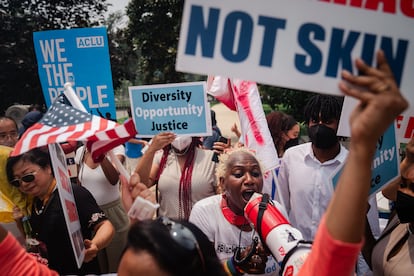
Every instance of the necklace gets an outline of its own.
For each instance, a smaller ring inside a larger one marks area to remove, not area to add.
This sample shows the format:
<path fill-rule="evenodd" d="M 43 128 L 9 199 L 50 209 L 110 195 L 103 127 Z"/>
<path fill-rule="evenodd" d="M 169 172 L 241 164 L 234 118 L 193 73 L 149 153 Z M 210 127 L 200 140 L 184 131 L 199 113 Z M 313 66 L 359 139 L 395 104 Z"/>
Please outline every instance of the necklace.
<path fill-rule="evenodd" d="M 54 178 L 53 180 L 49 187 L 45 197 L 43 199 L 37 198 L 36 197 L 36 201 L 34 203 L 34 210 L 36 214 L 37 215 L 41 215 L 44 211 L 53 195 L 53 193 L 56 187 L 56 181 Z M 41 204 L 41 206 L 39 209 L 39 205 Z"/>
<path fill-rule="evenodd" d="M 171 148 L 175 155 L 178 156 L 185 156 L 183 155 L 187 154 L 188 151 L 190 147 L 189 145 L 183 152 L 177 152 L 173 147 Z"/>

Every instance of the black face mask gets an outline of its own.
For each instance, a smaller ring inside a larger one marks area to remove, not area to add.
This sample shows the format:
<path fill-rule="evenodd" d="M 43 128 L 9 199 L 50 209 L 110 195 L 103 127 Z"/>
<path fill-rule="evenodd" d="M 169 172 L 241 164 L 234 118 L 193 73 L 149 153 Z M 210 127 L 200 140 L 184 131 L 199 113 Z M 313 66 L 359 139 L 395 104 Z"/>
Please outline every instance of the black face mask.
<path fill-rule="evenodd" d="M 299 144 L 299 138 L 293 138 L 295 139 L 291 139 L 287 141 L 284 147 L 284 151 L 285 150 L 291 147 L 295 146 Z"/>
<path fill-rule="evenodd" d="M 401 223 L 403 223 L 414 222 L 414 197 L 400 191 L 397 191 L 397 198 L 395 204 L 396 211 Z"/>
<path fill-rule="evenodd" d="M 338 138 L 335 131 L 333 129 L 326 126 L 322 124 L 318 124 L 308 128 L 308 135 L 311 141 L 315 146 L 316 147 L 320 149 L 327 149 L 331 148 L 336 144 L 338 143 Z"/>

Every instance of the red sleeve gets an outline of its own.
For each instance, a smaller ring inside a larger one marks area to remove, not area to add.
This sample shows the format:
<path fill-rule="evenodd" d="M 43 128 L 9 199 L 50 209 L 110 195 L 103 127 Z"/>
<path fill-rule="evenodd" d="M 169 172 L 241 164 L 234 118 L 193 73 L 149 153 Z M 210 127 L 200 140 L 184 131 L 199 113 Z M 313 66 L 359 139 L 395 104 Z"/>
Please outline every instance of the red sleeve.
<path fill-rule="evenodd" d="M 354 274 L 355 267 L 359 252 L 360 252 L 364 241 L 362 239 L 360 243 L 349 243 L 337 240 L 333 238 L 327 229 L 324 216 L 321 221 L 317 234 L 310 253 L 304 264 L 299 272 L 299 276 L 312 275 L 332 275 L 339 276 L 344 275 L 348 276 Z"/>
<path fill-rule="evenodd" d="M 8 233 L 6 237 L 0 244 L 0 262 L 1 274 L 6 275 L 24 276 L 31 275 L 35 276 L 38 275 L 46 276 L 53 275 L 58 275 L 58 273 L 50 269 L 46 266 L 37 262 L 35 258 L 27 253 L 21 246 L 17 241 L 12 234 Z"/>

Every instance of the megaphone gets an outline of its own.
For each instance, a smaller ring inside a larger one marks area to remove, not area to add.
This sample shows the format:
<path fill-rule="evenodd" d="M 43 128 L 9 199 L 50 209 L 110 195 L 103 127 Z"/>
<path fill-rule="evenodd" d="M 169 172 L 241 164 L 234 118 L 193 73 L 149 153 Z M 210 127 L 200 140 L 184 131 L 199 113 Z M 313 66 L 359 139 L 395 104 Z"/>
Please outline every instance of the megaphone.
<path fill-rule="evenodd" d="M 281 267 L 280 273 L 284 276 L 297 275 L 300 269 L 304 263 L 311 249 L 311 242 L 304 241 L 301 232 L 297 229 L 291 226 L 288 221 L 269 198 L 269 194 L 263 194 L 255 193 L 250 199 L 244 210 L 245 217 L 253 224 L 260 237 Z"/>

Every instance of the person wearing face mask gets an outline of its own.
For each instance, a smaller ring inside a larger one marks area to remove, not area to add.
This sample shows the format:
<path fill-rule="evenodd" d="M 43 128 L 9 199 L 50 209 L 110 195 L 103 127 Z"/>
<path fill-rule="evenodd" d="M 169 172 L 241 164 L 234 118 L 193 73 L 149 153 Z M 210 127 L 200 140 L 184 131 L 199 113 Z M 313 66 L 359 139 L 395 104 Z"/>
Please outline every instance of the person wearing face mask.
<path fill-rule="evenodd" d="M 188 136 L 177 136 L 173 133 L 167 132 L 163 132 L 153 137 L 152 141 L 143 155 L 141 160 L 134 171 L 141 176 L 141 181 L 149 187 L 155 186 L 158 204 L 160 204 L 159 215 L 177 219 L 183 219 L 187 220 L 193 205 L 200 199 L 216 194 L 216 186 L 215 170 L 216 164 L 213 160 L 214 151 L 202 149 L 200 138 Z"/>
<path fill-rule="evenodd" d="M 270 132 L 279 158 L 283 156 L 287 145 L 290 147 L 298 144 L 298 138 L 300 130 L 299 124 L 297 122 L 292 116 L 280 111 L 274 111 L 266 115 L 266 119 L 268 126 Z"/>
<path fill-rule="evenodd" d="M 300 230 L 305 240 L 313 240 L 323 214 L 326 210 L 333 194 L 334 190 L 331 179 L 333 173 L 345 163 L 349 151 L 340 143 L 336 134 L 338 129 L 340 116 L 342 107 L 339 98 L 328 95 L 317 94 L 310 98 L 304 109 L 304 116 L 308 131 L 310 142 L 287 149 L 281 161 L 278 177 L 278 185 L 276 191 L 276 199 L 286 207 L 291 225 Z M 380 231 L 377 204 L 374 196 L 369 202 L 370 208 L 367 217 L 375 236 L 379 236 Z M 370 270 L 360 255 L 357 269 L 358 275 Z"/>
<path fill-rule="evenodd" d="M 414 261 L 412 257 L 414 253 L 414 152 L 414 136 L 406 146 L 406 156 L 400 164 L 401 177 L 383 189 L 383 194 L 394 202 L 395 207 L 384 230 L 378 239 L 375 239 L 370 227 L 366 227 L 365 236 L 365 242 L 362 253 L 365 259 L 375 275 L 407 275 L 414 265 Z"/>
<path fill-rule="evenodd" d="M 333 193 L 333 187 L 331 183 L 330 178 L 333 172 L 344 163 L 347 156 L 348 150 L 340 144 L 336 133 L 341 112 L 341 105 L 338 99 L 333 96 L 316 94 L 309 100 L 304 109 L 304 115 L 307 125 L 310 142 L 298 145 L 287 149 L 283 156 L 278 176 L 278 185 L 276 195 L 276 199 L 285 206 L 292 226 L 298 228 L 303 234 L 305 240 L 313 240 L 321 218 L 327 207 Z"/>

